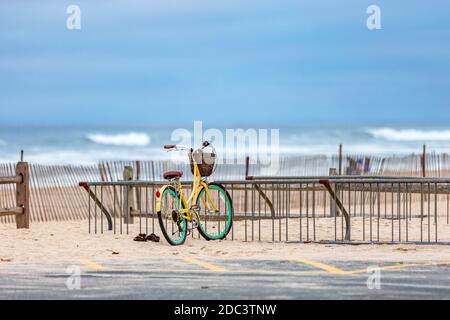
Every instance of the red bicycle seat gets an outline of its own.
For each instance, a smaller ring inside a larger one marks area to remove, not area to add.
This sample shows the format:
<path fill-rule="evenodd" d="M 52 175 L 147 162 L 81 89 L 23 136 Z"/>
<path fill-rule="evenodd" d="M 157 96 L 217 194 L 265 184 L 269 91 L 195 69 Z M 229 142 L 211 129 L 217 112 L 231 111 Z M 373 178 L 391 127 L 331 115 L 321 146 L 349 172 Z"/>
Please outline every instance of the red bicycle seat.
<path fill-rule="evenodd" d="M 182 177 L 183 173 L 182 171 L 174 170 L 170 170 L 172 171 L 167 171 L 163 173 L 163 175 L 164 179 L 168 179 L 169 180 L 174 178 L 178 178 Z"/>

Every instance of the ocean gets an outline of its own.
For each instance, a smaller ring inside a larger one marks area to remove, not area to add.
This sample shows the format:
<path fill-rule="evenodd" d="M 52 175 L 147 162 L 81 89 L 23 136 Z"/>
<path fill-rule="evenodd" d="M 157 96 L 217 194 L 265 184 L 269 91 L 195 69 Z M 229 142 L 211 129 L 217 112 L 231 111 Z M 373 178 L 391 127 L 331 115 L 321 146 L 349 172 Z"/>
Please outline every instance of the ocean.
<path fill-rule="evenodd" d="M 133 160 L 157 160 L 169 158 L 162 145 L 179 143 L 179 139 L 173 139 L 173 134 L 179 132 L 180 128 L 121 126 L 95 126 L 38 126 L 4 127 L 0 128 L 0 162 L 14 162 L 20 159 L 20 151 L 24 149 L 24 160 L 39 164 L 93 164 L 100 161 Z M 422 145 L 426 143 L 428 152 L 445 153 L 450 152 L 450 128 L 364 127 L 299 126 L 293 127 L 278 128 L 279 143 L 270 144 L 271 138 L 277 136 L 269 130 L 265 138 L 263 131 L 256 130 L 258 143 L 250 142 L 240 146 L 236 143 L 230 149 L 228 142 L 225 138 L 215 143 L 219 154 L 226 153 L 227 158 L 273 151 L 285 156 L 294 155 L 332 155 L 338 153 L 338 146 L 342 143 L 344 153 L 362 155 L 402 155 L 422 152 Z M 226 128 L 214 130 L 226 136 Z M 183 130 L 187 132 L 193 132 L 193 124 Z M 189 145 L 195 144 L 191 138 Z M 262 144 L 265 139 L 270 143 Z"/>

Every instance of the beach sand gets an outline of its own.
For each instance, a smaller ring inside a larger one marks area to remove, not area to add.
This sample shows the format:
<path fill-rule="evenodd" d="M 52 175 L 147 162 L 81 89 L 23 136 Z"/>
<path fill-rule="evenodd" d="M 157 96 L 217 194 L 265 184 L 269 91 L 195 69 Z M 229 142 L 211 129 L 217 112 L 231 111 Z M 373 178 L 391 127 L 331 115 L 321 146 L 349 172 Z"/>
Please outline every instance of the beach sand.
<path fill-rule="evenodd" d="M 139 233 L 139 222 L 130 226 L 130 234 L 115 235 L 111 232 L 106 232 L 102 234 L 88 234 L 88 220 L 77 221 L 37 223 L 33 223 L 28 230 L 17 230 L 13 224 L 0 224 L 0 264 L 29 263 L 55 263 L 112 260 L 129 261 L 174 258 L 193 257 L 201 259 L 215 258 L 226 259 L 246 258 L 283 260 L 284 259 L 299 258 L 323 261 L 331 261 L 335 260 L 344 261 L 348 260 L 413 262 L 450 261 L 450 247 L 445 245 L 396 244 L 390 245 L 375 244 L 353 245 L 306 243 L 294 243 L 263 241 L 226 240 L 218 241 L 206 241 L 202 239 L 188 237 L 184 245 L 175 247 L 170 246 L 164 239 L 159 231 L 155 230 L 161 238 L 160 243 L 148 242 L 133 242 L 133 237 Z M 237 221 L 235 230 L 243 230 L 244 221 Z M 271 224 L 266 224 L 262 228 L 270 228 Z"/>

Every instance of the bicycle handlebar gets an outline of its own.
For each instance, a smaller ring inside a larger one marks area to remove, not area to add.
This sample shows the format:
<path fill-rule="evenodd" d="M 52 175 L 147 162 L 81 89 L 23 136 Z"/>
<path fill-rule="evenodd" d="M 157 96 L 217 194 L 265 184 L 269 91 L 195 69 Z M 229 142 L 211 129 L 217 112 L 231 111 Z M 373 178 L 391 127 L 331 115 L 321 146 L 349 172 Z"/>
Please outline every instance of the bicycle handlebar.
<path fill-rule="evenodd" d="M 192 148 L 182 145 L 164 145 L 164 149 L 166 149 L 167 151 L 171 151 L 188 150 L 193 150 Z M 210 147 L 214 149 L 214 148 L 209 141 L 204 141 L 202 144 L 201 150 L 209 146 Z"/>

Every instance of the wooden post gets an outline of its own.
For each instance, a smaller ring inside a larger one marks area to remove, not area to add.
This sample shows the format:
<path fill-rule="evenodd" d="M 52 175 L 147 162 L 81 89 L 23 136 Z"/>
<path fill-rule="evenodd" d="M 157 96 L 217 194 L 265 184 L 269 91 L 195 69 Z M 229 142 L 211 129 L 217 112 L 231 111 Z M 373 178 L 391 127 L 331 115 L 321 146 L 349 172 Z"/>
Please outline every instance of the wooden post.
<path fill-rule="evenodd" d="M 249 175 L 249 160 L 250 162 L 249 156 L 246 156 L 245 163 L 245 178 L 246 180 Z"/>
<path fill-rule="evenodd" d="M 129 224 L 133 224 L 133 217 L 131 214 L 133 207 L 134 200 L 133 199 L 133 188 L 130 186 L 126 186 L 124 189 L 123 209 L 124 223 Z M 133 168 L 130 166 L 126 166 L 124 167 L 123 176 L 123 180 L 125 181 L 129 181 L 133 180 Z"/>
<path fill-rule="evenodd" d="M 137 201 L 137 207 L 136 209 L 140 211 L 141 209 L 141 187 L 137 188 L 133 188 L 135 189 L 135 194 Z M 141 163 L 138 159 L 136 162 L 136 180 L 140 180 L 140 171 Z"/>
<path fill-rule="evenodd" d="M 29 189 L 29 168 L 27 162 L 18 162 L 16 169 L 16 176 L 22 176 L 22 182 L 16 184 L 16 206 L 23 208 L 22 214 L 16 214 L 16 225 L 18 229 L 23 228 L 29 229 L 30 212 L 29 207 L 29 198 L 30 194 Z"/>
<path fill-rule="evenodd" d="M 423 149 L 421 162 L 422 168 L 422 177 L 426 177 L 426 146 L 427 145 L 423 144 Z"/>
<path fill-rule="evenodd" d="M 342 144 L 339 144 L 339 158 L 338 173 L 340 177 L 342 174 Z"/>

